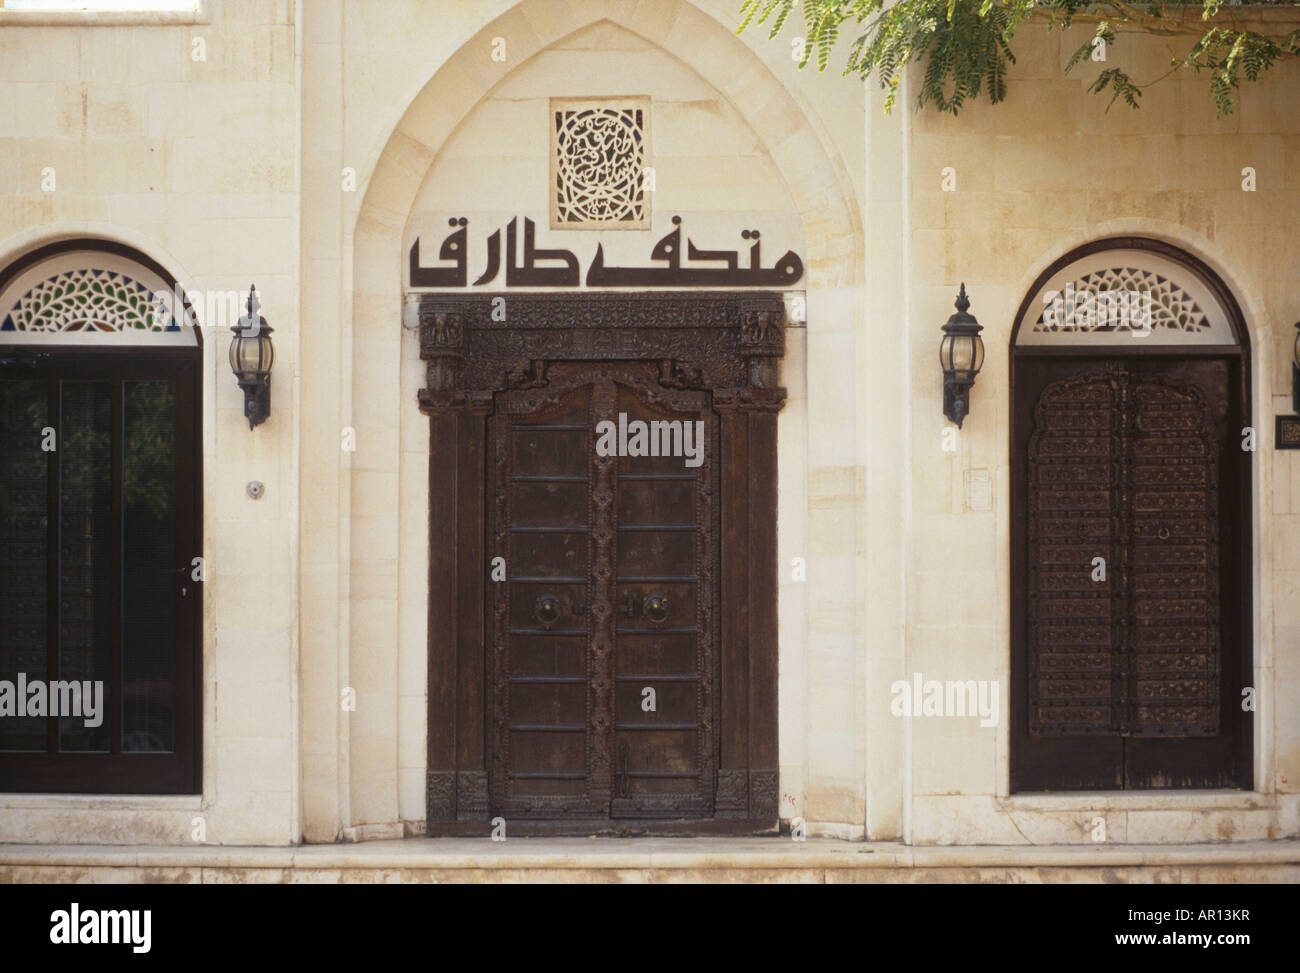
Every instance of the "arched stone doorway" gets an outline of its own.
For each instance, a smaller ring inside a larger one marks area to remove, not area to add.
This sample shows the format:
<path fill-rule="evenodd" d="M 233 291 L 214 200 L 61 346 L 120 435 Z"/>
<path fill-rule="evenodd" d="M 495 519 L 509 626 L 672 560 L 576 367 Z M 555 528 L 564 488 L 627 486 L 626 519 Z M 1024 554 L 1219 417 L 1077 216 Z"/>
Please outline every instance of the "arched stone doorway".
<path fill-rule="evenodd" d="M 1252 781 L 1250 720 L 1241 703 L 1242 689 L 1252 684 L 1250 344 L 1239 305 L 1218 276 L 1197 258 L 1161 241 L 1127 236 L 1096 241 L 1065 255 L 1042 274 L 1020 307 L 1012 340 L 1012 790 L 1249 787 Z"/>
<path fill-rule="evenodd" d="M 750 128 L 744 141 L 784 195 L 785 232 L 798 235 L 815 226 L 816 237 L 786 244 L 771 223 L 773 208 L 751 223 L 735 207 L 725 229 L 738 237 L 741 226 L 763 226 L 765 246 L 798 249 L 806 264 L 806 305 L 823 334 L 811 350 L 797 324 L 787 334 L 790 396 L 778 424 L 793 431 L 779 469 L 783 562 L 810 554 L 808 533 L 843 535 L 845 522 L 854 523 L 859 499 L 842 489 L 834 473 L 810 483 L 809 471 L 840 469 L 848 462 L 843 442 L 802 432 L 854 411 L 852 388 L 824 382 L 810 404 L 804 386 L 805 367 L 823 370 L 854 346 L 857 308 L 852 288 L 861 269 L 862 231 L 850 175 L 813 111 L 718 20 L 687 2 L 668 2 L 651 8 L 604 5 L 556 21 L 548 4 L 525 1 L 486 25 L 447 59 L 431 40 L 424 63 L 439 65 L 377 152 L 355 220 L 348 214 L 344 247 L 353 257 L 339 368 L 347 393 L 322 396 L 319 425 L 355 428 L 357 452 L 341 456 L 304 448 L 303 476 L 322 488 L 308 503 L 314 521 L 338 516 L 346 529 L 336 589 L 350 591 L 337 650 L 338 685 L 307 702 L 304 735 L 320 752 L 304 806 L 308 834 L 332 836 L 336 811 L 342 823 L 406 821 L 408 832 L 424 820 L 426 702 L 423 693 L 429 613 L 426 553 L 409 539 L 424 535 L 428 524 L 428 422 L 415 405 L 415 392 L 426 384 L 415 331 L 397 329 L 394 309 L 401 305 L 411 220 L 420 215 L 422 186 L 459 138 L 470 144 L 485 131 L 474 129 L 475 108 L 526 67 L 546 68 L 556 47 L 594 48 L 584 31 L 623 30 L 668 58 L 674 72 L 694 72 L 696 91 L 714 90 L 696 106 L 720 100 L 727 116 Z M 836 626 L 814 664 L 801 657 L 812 622 L 803 592 L 813 586 L 782 584 L 777 594 L 788 653 L 782 660 L 783 752 L 788 752 L 787 790 L 801 801 L 807 780 L 828 821 L 861 815 L 860 765 L 851 749 L 807 748 L 808 734 L 837 733 L 859 717 L 848 696 L 811 705 L 812 686 L 853 684 L 860 666 L 848 632 Z M 855 612 L 857 581 L 842 563 L 822 558 L 808 568 L 821 600 Z M 338 687 L 396 702 L 352 715 L 340 736 L 332 720 Z M 327 632 L 303 642 L 306 659 L 332 673 L 336 656 Z M 494 185 L 484 197 L 496 227 L 523 211 Z M 735 165 L 688 163 L 679 171 L 734 184 Z M 304 617 L 325 617 L 335 604 L 311 591 L 304 596 Z M 510 36 L 510 62 L 488 61 L 494 36 Z M 466 208 L 423 214 L 430 221 L 466 212 L 479 228 L 486 210 Z M 704 247 L 708 228 L 683 208 L 696 243 Z M 720 128 L 699 142 L 702 156 L 717 157 Z M 657 214 L 671 215 L 661 168 Z M 317 558 L 305 549 L 304 558 L 332 575 L 328 551 Z M 583 89 L 545 92 L 558 98 L 609 94 Z M 331 490 L 336 465 L 347 481 L 334 500 Z M 624 43 L 613 56 L 622 69 L 631 60 Z M 517 141 L 520 130 L 508 126 L 491 131 Z M 701 38 L 712 38 L 707 59 L 696 54 Z M 545 159 L 539 183 L 526 183 L 529 194 L 546 185 Z M 670 131 L 661 125 L 652 131 L 656 140 Z M 618 88 L 631 83 L 623 70 Z"/>

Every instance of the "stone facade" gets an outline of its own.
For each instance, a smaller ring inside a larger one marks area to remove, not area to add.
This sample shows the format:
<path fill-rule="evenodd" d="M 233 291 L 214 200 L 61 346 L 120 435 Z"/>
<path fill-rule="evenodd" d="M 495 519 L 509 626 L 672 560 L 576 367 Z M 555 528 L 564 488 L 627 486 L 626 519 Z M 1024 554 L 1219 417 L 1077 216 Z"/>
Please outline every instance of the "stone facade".
<path fill-rule="evenodd" d="M 102 25 L 89 15 L 36 26 L 0 11 L 0 267 L 45 242 L 87 235 L 130 244 L 197 291 L 257 287 L 276 339 L 271 418 L 250 433 L 219 331 L 204 329 L 204 486 L 203 794 L 191 797 L 0 795 L 0 842 L 187 845 L 197 816 L 211 845 L 284 845 L 419 834 L 425 815 L 428 583 L 429 427 L 415 397 L 425 378 L 416 331 L 401 328 L 407 248 L 461 215 L 483 233 L 518 215 L 538 221 L 538 242 L 640 261 L 678 214 L 694 239 L 734 248 L 741 227 L 762 226 L 768 262 L 788 247 L 803 256 L 806 321 L 790 327 L 780 380 L 790 394 L 778 427 L 780 817 L 804 819 L 810 835 L 931 845 L 1091 843 L 1099 816 L 1112 844 L 1179 844 L 1297 837 L 1300 819 L 1300 453 L 1274 451 L 1272 416 L 1290 412 L 1290 348 L 1300 270 L 1293 230 L 1300 218 L 1300 66 L 1281 65 L 1243 93 L 1237 115 L 1217 120 L 1203 82 L 1172 80 L 1153 87 L 1137 113 L 1087 94 L 1096 66 L 1062 77 L 1072 43 L 1037 27 L 1024 30 L 1006 104 L 971 103 L 958 118 L 913 111 L 907 83 L 891 116 L 877 87 L 794 67 L 788 43 L 735 32 L 737 5 L 726 0 L 535 0 L 466 4 L 403 0 L 211 0 L 194 16 Z M 1128 233 L 1168 241 L 1208 263 L 1232 289 L 1249 326 L 1258 450 L 1253 455 L 1255 734 L 1253 791 L 1011 795 L 1007 720 L 903 720 L 890 713 L 890 685 L 919 671 L 932 678 L 997 680 L 1008 713 L 1010 587 L 1008 343 L 1017 308 L 1041 272 L 1080 243 Z M 649 96 L 654 187 L 648 231 L 549 230 L 549 99 Z M 936 343 L 963 280 L 989 349 L 955 451 L 945 451 Z M 1130 36 L 1112 54 L 1152 75 L 1167 57 L 1161 40 Z M 969 510 L 962 496 L 966 471 L 988 471 L 991 509 Z M 1256 171 L 1257 189 L 1242 191 L 1243 167 Z M 267 484 L 259 501 L 244 492 L 250 479 Z M 345 688 L 356 690 L 356 711 L 339 706 Z M 45 168 L 55 169 L 57 189 L 41 189 Z"/>

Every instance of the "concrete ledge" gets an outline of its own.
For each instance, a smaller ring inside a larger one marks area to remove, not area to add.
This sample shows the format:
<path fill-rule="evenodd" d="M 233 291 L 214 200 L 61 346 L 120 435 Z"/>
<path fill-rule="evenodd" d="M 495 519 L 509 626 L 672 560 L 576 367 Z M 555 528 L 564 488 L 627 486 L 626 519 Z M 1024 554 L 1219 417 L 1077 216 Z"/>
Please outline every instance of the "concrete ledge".
<path fill-rule="evenodd" d="M 0 882 L 580 882 L 1051 882 L 1300 882 L 1300 840 L 1172 846 L 980 846 L 912 847 L 891 843 L 854 843 L 829 840 L 751 839 L 613 839 L 517 838 L 497 843 L 485 838 L 418 838 L 344 845 L 319 845 L 287 848 L 233 847 L 0 846 Z"/>

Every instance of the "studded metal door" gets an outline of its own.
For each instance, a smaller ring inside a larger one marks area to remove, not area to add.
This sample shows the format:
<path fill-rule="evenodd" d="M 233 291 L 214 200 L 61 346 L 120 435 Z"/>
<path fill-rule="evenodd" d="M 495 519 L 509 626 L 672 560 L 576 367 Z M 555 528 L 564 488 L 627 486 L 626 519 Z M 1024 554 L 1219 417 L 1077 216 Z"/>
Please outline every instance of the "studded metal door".
<path fill-rule="evenodd" d="M 1033 394 L 1032 410 L 1023 408 L 1024 568 L 1022 596 L 1024 697 L 1021 756 L 1032 758 L 1017 773 L 1022 784 L 1056 787 L 1229 786 L 1236 772 L 1232 702 L 1240 658 L 1234 624 L 1240 617 L 1238 546 L 1241 520 L 1234 473 L 1243 461 L 1228 390 L 1230 365 L 1223 361 L 1184 362 L 1135 358 L 1089 363 L 1038 363 L 1021 383 L 1021 395 Z"/>
<path fill-rule="evenodd" d="M 1056 382 L 1041 393 L 1029 446 L 1029 598 L 1031 733 L 1040 735 L 1106 733 L 1176 737 L 1214 734 L 1218 726 L 1218 671 L 1217 444 L 1212 436 L 1205 393 L 1198 386 L 1120 368 Z"/>
<path fill-rule="evenodd" d="M 715 486 L 709 444 L 718 434 L 706 392 L 655 388 L 652 367 L 595 363 L 552 366 L 546 389 L 501 393 L 489 430 L 489 552 L 504 559 L 489 592 L 491 638 L 489 752 L 491 811 L 510 819 L 606 820 L 614 818 L 685 818 L 711 815 L 716 761 L 711 717 L 715 648 L 714 605 L 717 562 L 713 504 Z M 604 420 L 630 432 L 627 451 L 670 455 L 604 455 L 596 449 Z M 705 442 L 682 438 L 686 423 L 701 423 Z M 672 453 L 685 445 L 700 446 L 698 460 Z M 647 436 L 636 442 L 637 423 L 646 423 Z"/>

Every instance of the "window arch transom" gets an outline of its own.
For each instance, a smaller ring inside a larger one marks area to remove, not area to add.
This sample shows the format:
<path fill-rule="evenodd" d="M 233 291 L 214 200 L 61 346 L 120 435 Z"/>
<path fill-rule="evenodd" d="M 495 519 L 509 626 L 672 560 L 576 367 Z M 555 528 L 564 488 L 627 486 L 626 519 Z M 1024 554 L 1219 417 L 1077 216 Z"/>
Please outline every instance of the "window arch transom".
<path fill-rule="evenodd" d="M 1026 304 L 1017 328 L 1017 346 L 1099 345 L 1133 341 L 1153 345 L 1235 345 L 1237 341 L 1228 310 L 1207 281 L 1203 280 L 1194 268 L 1152 249 L 1101 249 L 1069 261 L 1051 273 Z"/>
<path fill-rule="evenodd" d="M 0 288 L 0 343 L 15 344 L 74 343 L 153 344 L 194 345 L 193 328 L 183 326 L 185 299 L 183 293 L 147 267 L 111 252 L 91 250 L 72 250 L 52 255 L 25 268 Z"/>

